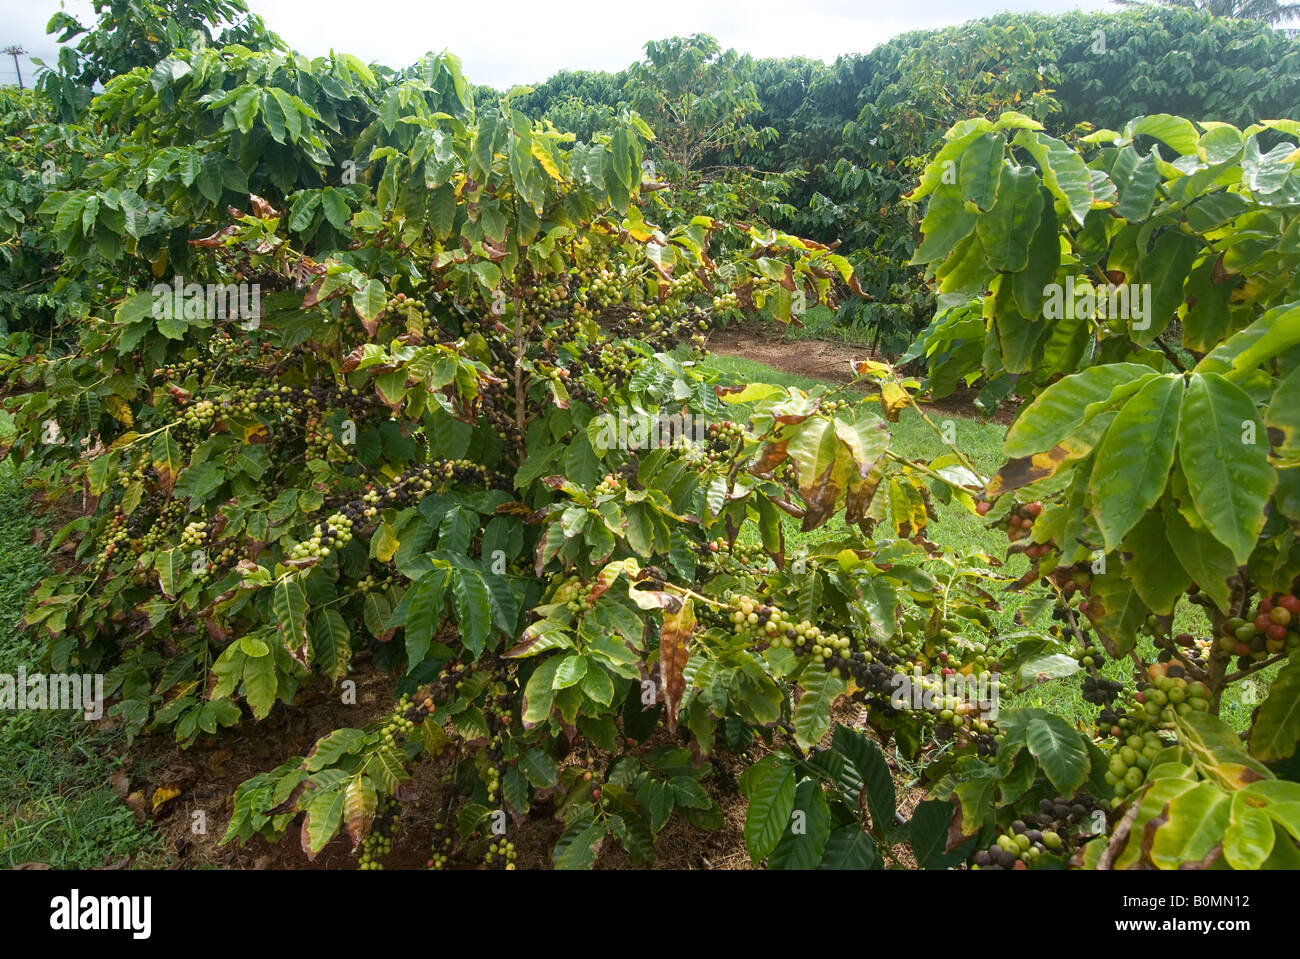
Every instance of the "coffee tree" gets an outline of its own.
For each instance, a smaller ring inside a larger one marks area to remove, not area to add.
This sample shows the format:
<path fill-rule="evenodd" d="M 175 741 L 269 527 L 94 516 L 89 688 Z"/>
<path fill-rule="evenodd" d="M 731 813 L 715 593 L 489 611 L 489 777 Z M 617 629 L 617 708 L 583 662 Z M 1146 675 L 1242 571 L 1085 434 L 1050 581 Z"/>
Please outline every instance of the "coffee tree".
<path fill-rule="evenodd" d="M 1295 814 L 1296 692 L 1300 571 L 1296 388 L 1300 338 L 1300 183 L 1295 120 L 1264 121 L 1243 129 L 1166 115 L 1138 117 L 1118 131 L 1100 130 L 1072 145 L 1048 136 L 1028 117 L 1006 113 L 998 121 L 974 120 L 954 125 L 911 198 L 929 197 L 916 258 L 932 275 L 942 309 L 911 351 L 927 364 L 934 392 L 982 379 L 987 396 L 1015 394 L 1027 401 L 1004 441 L 1007 461 L 988 484 L 981 509 L 1034 564 L 1022 582 L 1042 581 L 1052 589 L 1088 668 L 1084 695 L 1100 707 L 1095 736 L 1083 737 L 1049 716 L 1021 711 L 999 722 L 1002 736 L 992 767 L 959 762 L 937 791 L 957 803 L 952 841 L 1004 831 L 976 862 L 1003 866 L 1033 822 L 1059 830 L 1062 810 L 1074 812 L 1073 790 L 1107 800 L 1088 824 L 1075 863 L 1090 867 L 1227 865 L 1233 868 L 1294 867 L 1300 826 Z M 1261 675 L 1272 679 L 1241 738 L 1216 716 L 1225 688 Z M 1104 656 L 1133 661 L 1136 689 L 1096 675 Z M 1071 743 L 1068 755 L 1044 761 L 1049 726 Z M 1172 628 L 1175 620 L 1206 623 L 1200 635 Z"/>
<path fill-rule="evenodd" d="M 893 705 L 891 676 L 936 665 L 986 676 L 997 667 L 993 651 L 964 637 L 985 630 L 980 558 L 948 558 L 943 585 L 925 568 L 937 554 L 924 537 L 934 483 L 970 503 L 969 478 L 891 452 L 887 424 L 866 402 L 753 383 L 739 389 L 710 383 L 692 359 L 717 309 L 746 308 L 788 318 L 853 287 L 849 264 L 819 243 L 700 216 L 664 231 L 642 214 L 642 148 L 649 129 L 635 117 L 590 144 L 535 125 L 503 103 L 475 107 L 454 57 L 430 57 L 406 73 L 383 73 L 345 55 L 314 60 L 243 48 L 197 48 L 111 79 L 81 126 L 41 132 L 32 163 L 54 143 L 75 143 L 58 186 L 35 211 L 68 281 L 90 292 L 44 349 L 12 364 L 6 407 L 16 424 L 12 453 L 84 507 L 51 541 L 69 559 L 38 588 L 27 621 L 48 631 L 48 665 L 106 670 L 113 711 L 132 733 L 170 729 L 183 745 L 274 709 L 311 687 L 343 694 L 365 658 L 400 677 L 394 712 L 368 727 L 342 729 L 240 788 L 227 838 L 276 833 L 297 819 L 309 856 L 345 828 L 367 869 L 390 850 L 418 758 L 455 756 L 448 775 L 462 796 L 434 864 L 473 859 L 510 869 L 514 845 L 488 829 L 543 808 L 565 822 L 555 864 L 586 865 L 607 835 L 641 862 L 673 813 L 705 828 L 720 820 L 705 786 L 713 753 L 762 743 L 776 750 L 739 783 L 751 800 L 750 853 L 775 864 L 873 864 L 901 835 L 883 756 L 860 730 L 842 727 L 824 752 L 834 701 L 848 693 L 868 703 L 868 721 L 913 756 L 950 740 L 988 752 L 992 726 L 967 703 Z M 838 514 L 849 524 L 796 552 L 786 547 L 783 515 L 815 532 Z M 869 781 L 875 797 L 869 818 L 853 799 Z"/>

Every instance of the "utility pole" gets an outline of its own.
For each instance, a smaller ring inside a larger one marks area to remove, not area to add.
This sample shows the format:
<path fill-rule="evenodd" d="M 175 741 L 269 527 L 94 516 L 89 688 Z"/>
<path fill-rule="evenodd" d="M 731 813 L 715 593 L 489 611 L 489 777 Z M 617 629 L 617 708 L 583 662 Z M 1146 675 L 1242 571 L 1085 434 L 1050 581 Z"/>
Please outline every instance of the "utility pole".
<path fill-rule="evenodd" d="M 20 46 L 12 45 L 0 51 L 0 53 L 11 55 L 14 60 L 15 67 L 17 74 L 18 85 L 20 90 L 24 89 L 19 58 L 27 52 Z"/>

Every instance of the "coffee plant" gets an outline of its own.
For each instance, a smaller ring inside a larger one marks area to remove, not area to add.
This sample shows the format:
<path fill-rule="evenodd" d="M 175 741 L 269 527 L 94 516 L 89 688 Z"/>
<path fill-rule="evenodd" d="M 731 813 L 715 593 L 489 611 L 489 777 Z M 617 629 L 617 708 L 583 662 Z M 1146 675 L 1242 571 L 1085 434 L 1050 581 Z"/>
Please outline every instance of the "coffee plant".
<path fill-rule="evenodd" d="M 785 322 L 863 294 L 851 261 L 827 244 L 770 228 L 786 184 L 681 195 L 702 163 L 769 145 L 757 87 L 739 76 L 704 103 L 664 80 L 665 63 L 751 70 L 706 38 L 653 45 L 632 86 L 651 123 L 621 102 L 582 117 L 582 139 L 469 85 L 449 53 L 394 71 L 340 53 L 314 59 L 290 52 L 236 1 L 199 5 L 224 31 L 110 20 L 96 32 L 61 14 L 53 28 L 83 39 L 42 82 L 46 101 L 5 93 L 0 116 L 11 150 L 0 191 L 9 335 L 0 356 L 0 441 L 72 518 L 49 541 L 58 566 L 33 594 L 25 622 L 44 631 L 48 669 L 98 671 L 127 734 L 170 733 L 185 748 L 321 696 L 355 706 L 359 681 L 391 676 L 393 701 L 238 786 L 224 842 L 296 833 L 308 859 L 337 839 L 366 871 L 383 868 L 421 804 L 420 775 L 442 776 L 427 867 L 517 869 L 525 824 L 554 821 L 553 866 L 583 869 L 616 844 L 634 866 L 651 862 L 666 827 L 720 828 L 723 793 L 744 797 L 746 852 L 768 868 L 1290 867 L 1297 863 L 1295 649 L 1300 643 L 1298 427 L 1300 181 L 1295 120 L 1239 127 L 1157 114 L 1064 142 L 1007 105 L 1051 113 L 1041 70 L 967 85 L 963 112 L 988 113 L 953 126 L 906 199 L 928 205 L 878 216 L 923 230 L 911 264 L 931 285 L 907 291 L 935 319 L 911 348 L 925 382 L 878 361 L 856 364 L 857 384 L 833 389 L 723 382 L 698 360 L 719 317 L 762 314 Z M 986 476 L 917 401 L 979 382 L 987 409 L 1014 395 L 1023 400 L 997 473 Z M 1077 675 L 1097 719 L 1084 730 L 1041 708 L 999 709 L 999 686 Z M 999 556 L 941 550 L 927 534 L 940 509 L 966 511 L 1005 533 L 1019 576 Z M 893 448 L 889 426 L 908 408 L 945 444 L 943 456 L 917 461 Z M 1244 737 L 1217 717 L 1227 688 L 1267 680 Z M 995 622 L 1005 590 L 1029 593 L 1010 633 Z M 927 795 L 903 816 L 894 778 L 904 768 Z M 914 170 L 871 154 L 893 190 Z M 698 141 L 719 108 L 732 118 L 713 144 Z M 943 78 L 931 74 L 915 103 L 944 98 Z M 932 149 L 900 128 L 909 156 Z"/>
<path fill-rule="evenodd" d="M 185 745 L 331 686 L 344 697 L 363 661 L 400 676 L 394 711 L 368 727 L 342 729 L 239 789 L 227 839 L 276 834 L 297 820 L 309 856 L 344 829 L 368 870 L 390 852 L 418 759 L 454 756 L 448 781 L 463 798 L 434 857 L 511 868 L 516 852 L 501 823 L 543 809 L 565 823 L 553 862 L 585 866 L 608 835 L 641 863 L 672 814 L 704 828 L 721 822 L 706 786 L 716 751 L 742 752 L 757 741 L 800 770 L 832 769 L 842 782 L 840 798 L 809 800 L 807 829 L 762 795 L 766 765 L 748 775 L 755 860 L 860 864 L 899 829 L 883 797 L 868 834 L 847 800 L 854 775 L 877 781 L 886 769 L 878 747 L 858 730 L 837 732 L 832 752 L 816 753 L 842 694 L 867 702 L 870 723 L 914 755 L 940 741 L 972 744 L 993 727 L 963 701 L 932 710 L 891 706 L 889 675 L 939 662 L 985 675 L 996 665 L 958 631 L 983 630 L 980 560 L 951 558 L 942 591 L 925 567 L 937 554 L 924 537 L 934 481 L 971 501 L 969 489 L 895 453 L 872 401 L 757 384 L 729 388 L 709 381 L 693 360 L 717 309 L 765 310 L 787 319 L 810 303 L 832 303 L 854 285 L 848 262 L 819 243 L 699 215 L 665 232 L 642 215 L 642 124 L 635 118 L 592 143 L 577 143 L 499 104 L 476 108 L 452 56 L 430 57 L 406 74 L 382 75 L 350 56 L 317 59 L 201 47 L 116 76 L 91 103 L 82 155 L 35 212 L 61 258 L 62 272 L 91 291 L 83 314 L 14 367 L 5 407 L 16 423 L 11 453 L 85 506 L 51 541 L 69 559 L 36 592 L 27 622 L 47 630 L 50 667 L 100 669 L 128 732 L 169 730 Z M 796 556 L 786 547 L 783 515 L 814 532 L 840 514 L 845 524 Z"/>
<path fill-rule="evenodd" d="M 933 794 L 957 803 L 951 843 L 997 829 L 1002 837 L 977 857 L 980 866 L 1021 864 L 1041 840 L 1002 822 L 1007 816 L 1058 815 L 1046 801 L 1085 799 L 1102 812 L 1064 840 L 1078 849 L 1071 863 L 1091 868 L 1295 867 L 1300 830 L 1295 808 L 1296 692 L 1300 568 L 1296 385 L 1300 382 L 1300 178 L 1296 120 L 1271 120 L 1243 128 L 1154 114 L 1067 143 L 1049 136 L 1028 116 L 1005 113 L 998 121 L 974 120 L 954 125 L 911 198 L 929 198 L 915 260 L 932 276 L 941 310 L 911 351 L 928 365 L 928 389 L 940 396 L 958 382 L 982 381 L 985 395 L 1027 400 L 1005 438 L 1006 462 L 987 485 L 979 509 L 1033 564 L 1019 585 L 1042 582 L 1058 597 L 1057 615 L 1084 669 L 1084 696 L 1100 709 L 1095 734 L 1083 736 L 1052 715 L 1027 710 L 1001 716 L 995 765 L 959 761 Z M 1227 687 L 1267 676 L 1268 689 L 1241 737 L 1216 716 Z M 1134 686 L 1098 674 L 1105 659 L 1132 661 Z M 1204 623 L 1201 635 L 1172 629 L 1175 620 Z"/>

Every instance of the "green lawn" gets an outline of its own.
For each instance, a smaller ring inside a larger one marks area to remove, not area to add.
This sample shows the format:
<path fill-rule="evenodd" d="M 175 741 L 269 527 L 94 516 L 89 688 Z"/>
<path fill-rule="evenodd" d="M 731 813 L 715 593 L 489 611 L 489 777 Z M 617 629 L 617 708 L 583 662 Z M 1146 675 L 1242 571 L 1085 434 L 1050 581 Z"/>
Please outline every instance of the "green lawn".
<path fill-rule="evenodd" d="M 930 525 L 929 539 L 957 555 L 973 549 L 1001 558 L 1008 541 L 1003 531 L 986 528 L 982 519 L 960 506 L 938 504 L 939 521 Z M 1034 706 L 1048 709 L 1075 723 L 1092 724 L 1097 708 L 1082 699 L 1079 675 L 1045 682 L 1006 696 L 1005 706 Z M 767 382 L 817 393 L 835 389 L 834 384 L 778 371 L 758 362 L 734 356 L 710 356 L 702 367 L 733 383 Z M 1001 462 L 1001 447 L 1006 427 L 959 417 L 953 418 L 957 446 L 981 473 L 989 476 Z M 928 460 L 947 452 L 947 447 L 915 410 L 907 409 L 891 427 L 893 449 L 910 458 Z M 999 633 L 1025 628 L 1014 623 L 1015 612 L 1038 592 L 1032 589 L 1023 594 L 1003 592 L 998 598 L 1003 608 L 992 617 Z M 1220 716 L 1239 730 L 1248 727 L 1252 707 L 1241 702 L 1239 688 L 1225 690 Z M 1182 604 L 1175 619 L 1175 630 L 1205 636 L 1210 626 L 1201 609 Z M 1131 661 L 1107 661 L 1102 671 L 1106 676 L 1123 681 L 1131 680 Z M 1009 558 L 1004 570 L 1016 578 L 1028 570 L 1027 560 L 1019 555 Z M 808 538 L 791 518 L 786 527 L 787 540 L 796 544 Z M 1145 639 L 1138 648 L 1143 657 L 1154 661 L 1155 648 Z M 1268 683 L 1278 667 L 1260 673 L 1260 683 Z M 1043 630 L 1051 623 L 1046 613 L 1034 625 Z M 827 526 L 832 531 L 844 521 L 838 515 Z M 941 424 L 938 416 L 930 418 Z"/>
<path fill-rule="evenodd" d="M 94 868 L 134 855 L 153 862 L 161 858 L 152 829 L 140 824 L 108 784 L 124 745 L 120 734 L 96 732 L 93 725 L 67 712 L 0 710 L 0 868 L 10 868 L 31 860 L 59 868 Z M 42 547 L 30 543 L 33 509 L 15 471 L 0 463 L 0 590 L 0 673 L 15 675 L 20 665 L 30 673 L 40 671 L 37 638 L 18 626 L 28 594 L 47 570 Z"/>

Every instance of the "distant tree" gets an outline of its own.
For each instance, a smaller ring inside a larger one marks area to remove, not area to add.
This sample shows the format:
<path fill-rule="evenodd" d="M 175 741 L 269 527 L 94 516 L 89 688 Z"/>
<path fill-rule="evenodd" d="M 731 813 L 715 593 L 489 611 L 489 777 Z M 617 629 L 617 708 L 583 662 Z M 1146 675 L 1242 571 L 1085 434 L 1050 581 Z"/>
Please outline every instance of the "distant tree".
<path fill-rule="evenodd" d="M 657 152 L 675 168 L 674 174 L 688 185 L 710 178 L 705 163 L 723 164 L 749 146 L 774 139 L 777 133 L 769 128 L 757 128 L 750 122 L 761 113 L 761 105 L 751 78 L 755 63 L 752 57 L 739 55 L 733 50 L 723 51 L 717 41 L 707 34 L 699 34 L 646 43 L 646 57 L 628 69 L 625 90 L 629 103 L 655 131 Z"/>
<path fill-rule="evenodd" d="M 1144 6 L 1153 4 L 1180 7 L 1227 18 L 1255 20 L 1274 26 L 1300 17 L 1300 3 L 1280 3 L 1275 0 L 1112 0 L 1122 6 Z"/>
<path fill-rule="evenodd" d="M 65 11 L 57 12 L 46 25 L 47 34 L 56 34 L 61 47 L 57 64 L 42 75 L 40 86 L 65 119 L 88 103 L 92 89 L 119 75 L 140 66 L 152 68 L 175 50 L 188 48 L 195 44 L 240 44 L 255 49 L 289 49 L 277 35 L 269 31 L 260 17 L 250 12 L 245 0 L 94 0 L 95 22 L 84 23 Z"/>

